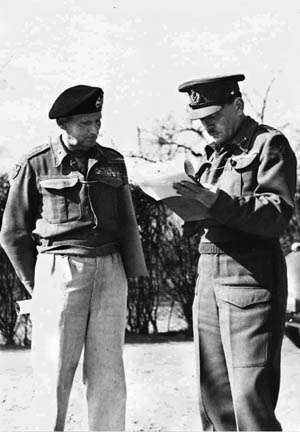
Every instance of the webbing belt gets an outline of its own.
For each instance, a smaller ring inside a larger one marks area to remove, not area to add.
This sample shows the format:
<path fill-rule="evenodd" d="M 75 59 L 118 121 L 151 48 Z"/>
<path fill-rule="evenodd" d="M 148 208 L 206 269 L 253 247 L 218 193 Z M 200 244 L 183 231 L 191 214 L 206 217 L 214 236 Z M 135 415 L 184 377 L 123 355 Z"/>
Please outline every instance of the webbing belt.
<path fill-rule="evenodd" d="M 270 248 L 274 245 L 274 239 L 260 240 L 246 240 L 242 242 L 227 242 L 217 243 L 205 242 L 201 242 L 199 246 L 199 254 L 226 254 L 232 252 L 232 253 L 237 252 L 247 252 L 258 250 Z"/>

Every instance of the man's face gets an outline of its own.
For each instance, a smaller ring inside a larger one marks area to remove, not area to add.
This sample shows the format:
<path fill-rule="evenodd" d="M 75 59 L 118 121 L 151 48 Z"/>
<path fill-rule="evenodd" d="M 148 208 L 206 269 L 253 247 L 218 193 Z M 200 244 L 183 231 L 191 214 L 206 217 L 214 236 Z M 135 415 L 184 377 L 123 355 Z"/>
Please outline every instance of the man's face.
<path fill-rule="evenodd" d="M 238 128 L 241 121 L 241 117 L 235 103 L 233 103 L 224 105 L 221 110 L 211 115 L 201 119 L 201 121 L 209 135 L 213 138 L 216 144 L 223 144 L 231 138 L 235 133 Z"/>
<path fill-rule="evenodd" d="M 61 127 L 66 132 L 67 136 L 67 142 L 66 144 L 70 150 L 87 151 L 95 145 L 101 125 L 101 113 L 92 113 L 88 114 L 83 114 L 75 115 L 66 119 Z"/>

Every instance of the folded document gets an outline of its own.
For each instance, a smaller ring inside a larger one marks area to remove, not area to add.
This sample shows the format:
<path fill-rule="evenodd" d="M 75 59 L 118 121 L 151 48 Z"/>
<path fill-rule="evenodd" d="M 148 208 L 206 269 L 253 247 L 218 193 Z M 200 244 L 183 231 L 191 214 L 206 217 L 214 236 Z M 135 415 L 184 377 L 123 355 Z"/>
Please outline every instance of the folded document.
<path fill-rule="evenodd" d="M 172 184 L 183 181 L 191 181 L 188 175 L 184 172 L 172 175 L 163 175 L 158 172 L 154 179 L 143 180 L 138 183 L 142 191 L 157 201 L 161 201 L 185 221 L 193 221 L 205 219 L 208 217 L 208 211 L 200 202 L 183 196 L 177 193 Z"/>

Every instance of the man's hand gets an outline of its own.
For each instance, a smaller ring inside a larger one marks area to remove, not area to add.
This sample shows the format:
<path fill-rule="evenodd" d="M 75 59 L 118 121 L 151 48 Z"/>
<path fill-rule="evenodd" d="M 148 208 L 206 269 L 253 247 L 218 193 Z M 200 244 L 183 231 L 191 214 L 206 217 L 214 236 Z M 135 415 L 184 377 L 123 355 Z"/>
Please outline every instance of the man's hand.
<path fill-rule="evenodd" d="M 181 195 L 188 198 L 195 200 L 201 203 L 205 207 L 209 208 L 213 205 L 217 198 L 219 194 L 219 190 L 211 186 L 205 185 L 198 186 L 197 184 L 187 181 L 182 181 L 173 184 L 173 188 Z"/>

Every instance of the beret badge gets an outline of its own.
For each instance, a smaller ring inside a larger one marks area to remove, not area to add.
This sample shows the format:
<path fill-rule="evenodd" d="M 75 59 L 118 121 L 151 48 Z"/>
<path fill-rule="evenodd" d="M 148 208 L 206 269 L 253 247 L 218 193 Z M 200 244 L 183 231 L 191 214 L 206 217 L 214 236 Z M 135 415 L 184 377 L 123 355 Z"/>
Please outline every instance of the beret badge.
<path fill-rule="evenodd" d="M 99 87 L 95 87 L 84 85 L 77 85 L 67 89 L 60 94 L 54 102 L 49 112 L 49 119 L 57 119 L 61 117 L 65 117 L 82 114 L 97 113 L 101 111 L 103 103 L 103 99 L 104 91 Z"/>
<path fill-rule="evenodd" d="M 99 109 L 102 105 L 102 97 L 100 97 L 102 96 L 98 97 L 95 103 L 96 110 L 97 109 Z"/>

